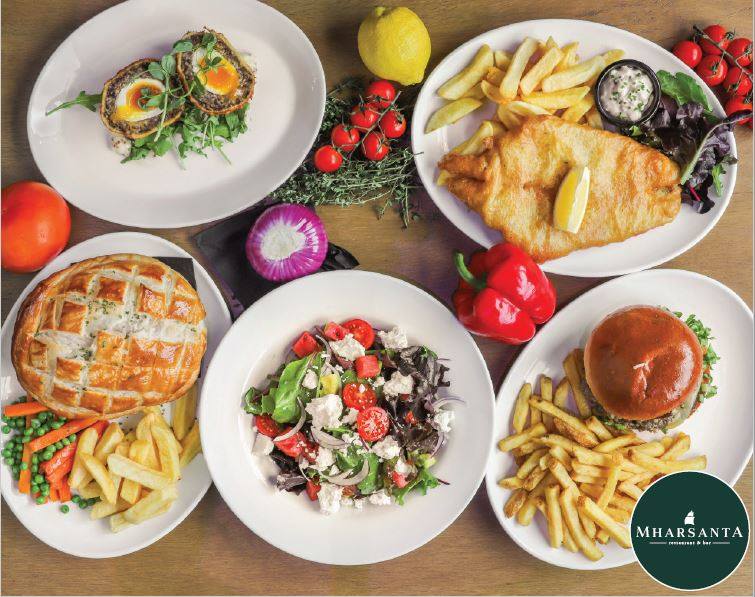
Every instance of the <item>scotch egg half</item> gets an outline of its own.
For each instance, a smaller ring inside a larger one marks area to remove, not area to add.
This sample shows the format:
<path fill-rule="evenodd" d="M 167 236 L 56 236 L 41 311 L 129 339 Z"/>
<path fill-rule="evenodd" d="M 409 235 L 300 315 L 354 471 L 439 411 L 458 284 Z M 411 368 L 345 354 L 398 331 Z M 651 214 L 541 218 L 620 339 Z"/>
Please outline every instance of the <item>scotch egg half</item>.
<path fill-rule="evenodd" d="M 145 105 L 149 97 L 165 92 L 165 87 L 163 83 L 155 79 L 149 78 L 137 78 L 122 88 L 117 95 L 113 117 L 115 121 L 137 122 L 148 119 L 160 114 L 163 110 L 158 106 L 152 106 L 148 107 Z"/>

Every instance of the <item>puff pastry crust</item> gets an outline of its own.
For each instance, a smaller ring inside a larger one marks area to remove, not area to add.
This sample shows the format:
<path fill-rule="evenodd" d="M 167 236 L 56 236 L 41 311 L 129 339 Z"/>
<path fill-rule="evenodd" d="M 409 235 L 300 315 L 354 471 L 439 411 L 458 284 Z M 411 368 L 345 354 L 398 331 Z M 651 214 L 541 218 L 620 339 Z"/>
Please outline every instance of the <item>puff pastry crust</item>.
<path fill-rule="evenodd" d="M 188 391 L 197 379 L 207 343 L 205 310 L 197 293 L 182 275 L 155 258 L 133 254 L 118 254 L 89 259 L 69 266 L 39 283 L 23 302 L 16 321 L 12 340 L 11 357 L 19 382 L 29 395 L 64 417 L 75 418 L 97 416 L 110 419 L 177 399 Z"/>

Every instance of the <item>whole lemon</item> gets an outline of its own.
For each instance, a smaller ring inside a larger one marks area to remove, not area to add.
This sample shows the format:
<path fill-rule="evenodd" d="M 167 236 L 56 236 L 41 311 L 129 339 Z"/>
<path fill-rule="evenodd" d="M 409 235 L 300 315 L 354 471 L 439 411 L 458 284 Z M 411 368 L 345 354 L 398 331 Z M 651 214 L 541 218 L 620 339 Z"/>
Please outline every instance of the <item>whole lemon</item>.
<path fill-rule="evenodd" d="M 381 78 L 396 81 L 403 85 L 409 85 L 421 82 L 431 54 L 431 44 L 429 34 L 424 24 L 417 14 L 405 7 L 388 8 L 378 7 L 361 23 L 358 33 L 358 47 L 361 58 L 367 68 L 375 75 Z"/>

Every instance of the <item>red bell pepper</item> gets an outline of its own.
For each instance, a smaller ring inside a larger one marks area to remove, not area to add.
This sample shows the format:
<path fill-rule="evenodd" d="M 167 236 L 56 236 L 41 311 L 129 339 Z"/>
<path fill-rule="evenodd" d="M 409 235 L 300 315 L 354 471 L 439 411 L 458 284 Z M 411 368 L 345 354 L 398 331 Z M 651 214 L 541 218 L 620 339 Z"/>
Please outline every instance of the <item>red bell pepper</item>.
<path fill-rule="evenodd" d="M 472 255 L 468 267 L 465 262 L 463 254 L 456 252 L 454 256 L 457 269 L 461 278 L 457 289 L 453 296 L 453 302 L 459 319 L 464 326 L 472 332 L 510 344 L 519 344 L 529 340 L 535 335 L 535 325 L 543 323 L 552 317 L 556 306 L 556 292 L 551 282 L 528 254 L 514 245 L 505 242 L 494 246 L 486 251 L 478 251 Z"/>

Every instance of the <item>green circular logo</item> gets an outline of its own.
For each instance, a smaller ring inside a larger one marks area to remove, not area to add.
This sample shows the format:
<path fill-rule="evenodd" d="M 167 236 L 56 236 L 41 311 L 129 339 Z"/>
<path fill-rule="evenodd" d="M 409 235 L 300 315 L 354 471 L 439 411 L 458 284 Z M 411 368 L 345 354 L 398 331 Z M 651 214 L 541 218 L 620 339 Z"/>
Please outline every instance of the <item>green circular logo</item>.
<path fill-rule="evenodd" d="M 731 487 L 716 477 L 707 473 L 686 471 L 662 477 L 645 491 L 636 505 L 631 522 L 631 537 L 634 550 L 640 564 L 653 579 L 669 587 L 682 590 L 698 590 L 708 588 L 726 579 L 740 564 L 747 549 L 749 538 L 749 521 L 743 502 Z"/>

